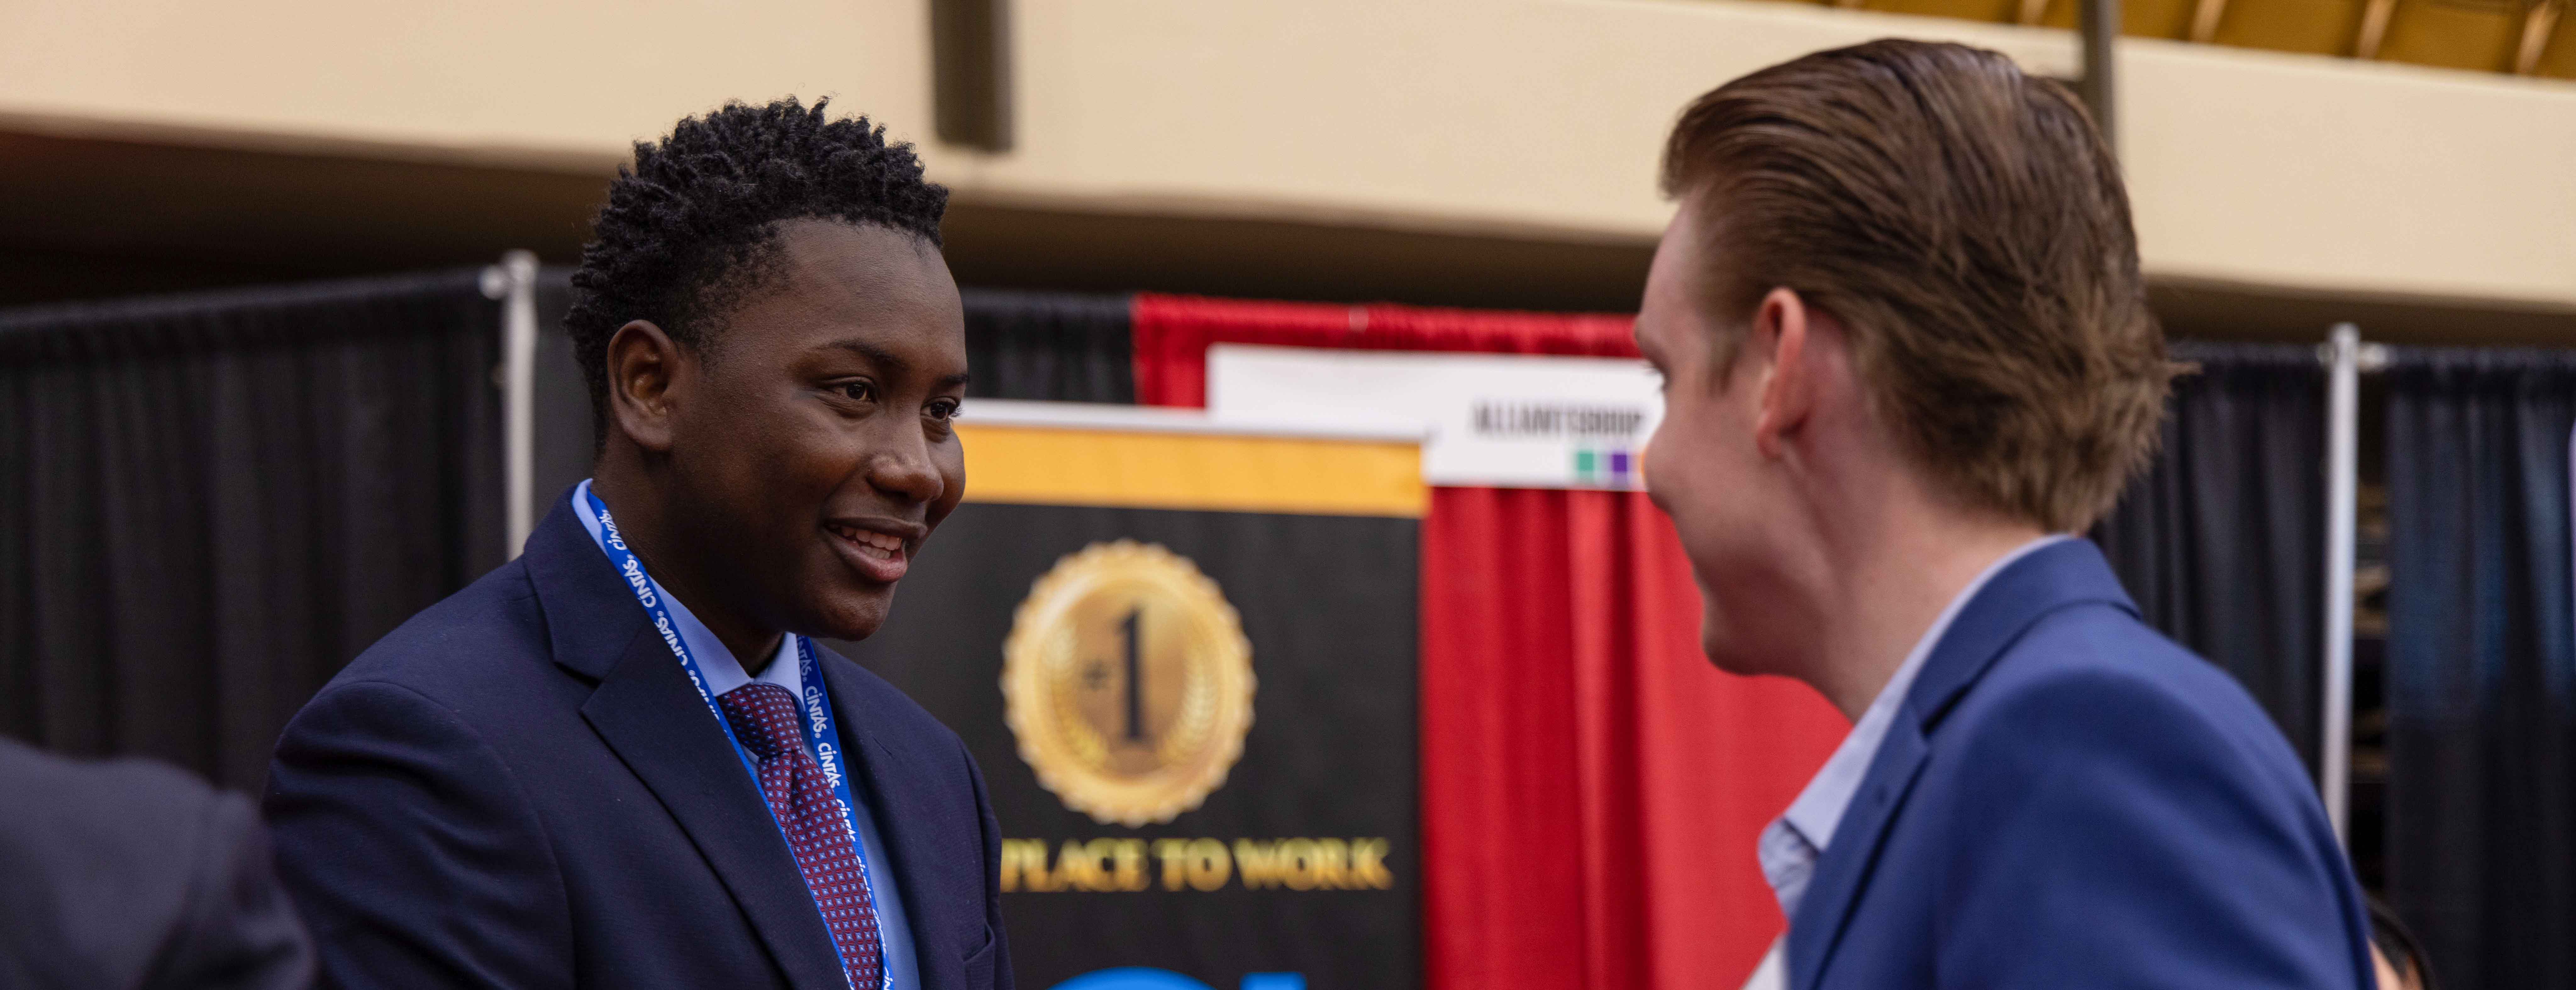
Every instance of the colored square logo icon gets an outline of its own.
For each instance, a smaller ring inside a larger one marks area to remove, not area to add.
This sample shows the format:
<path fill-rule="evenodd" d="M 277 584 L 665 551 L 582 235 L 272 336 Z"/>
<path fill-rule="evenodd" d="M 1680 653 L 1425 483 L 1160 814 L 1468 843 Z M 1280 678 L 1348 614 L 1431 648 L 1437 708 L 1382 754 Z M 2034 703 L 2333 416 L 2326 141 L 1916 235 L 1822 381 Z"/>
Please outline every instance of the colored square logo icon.
<path fill-rule="evenodd" d="M 1639 482 L 1637 474 L 1642 463 L 1634 451 L 1616 450 L 1578 449 L 1573 452 L 1573 469 L 1575 481 L 1621 488 L 1635 488 Z"/>

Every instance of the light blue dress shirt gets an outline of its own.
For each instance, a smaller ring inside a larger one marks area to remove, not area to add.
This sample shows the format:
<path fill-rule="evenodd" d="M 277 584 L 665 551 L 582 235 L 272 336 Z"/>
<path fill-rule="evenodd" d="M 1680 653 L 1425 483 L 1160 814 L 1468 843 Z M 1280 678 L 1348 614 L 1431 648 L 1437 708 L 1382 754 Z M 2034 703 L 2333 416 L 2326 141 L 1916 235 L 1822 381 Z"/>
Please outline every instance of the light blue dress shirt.
<path fill-rule="evenodd" d="M 2071 536 L 2061 534 L 2038 538 L 2002 556 L 1971 581 L 1936 617 L 1847 736 L 1790 807 L 1761 834 L 1757 850 L 1761 868 L 1785 915 L 1793 918 L 1818 862 L 1868 771 L 1913 683 L 1931 653 L 1963 608 L 1991 578 L 2022 557 Z M 1771 949 L 1747 987 L 1779 986 L 1783 937 Z"/>
<path fill-rule="evenodd" d="M 887 990 L 918 990 L 919 983 L 913 944 L 886 850 L 860 789 L 853 787 L 854 816 L 868 870 L 872 903 L 878 920 Z M 782 635 L 778 650 L 757 675 L 748 674 L 726 646 L 677 599 L 646 575 L 668 610 L 680 637 L 697 660 L 709 692 L 718 696 L 756 680 L 786 688 L 792 696 L 802 697 L 801 671 L 792 637 Z M 606 554 L 602 527 L 589 505 L 589 480 L 575 488 L 570 502 L 588 533 Z M 843 753 L 852 751 L 842 740 L 833 740 Z"/>

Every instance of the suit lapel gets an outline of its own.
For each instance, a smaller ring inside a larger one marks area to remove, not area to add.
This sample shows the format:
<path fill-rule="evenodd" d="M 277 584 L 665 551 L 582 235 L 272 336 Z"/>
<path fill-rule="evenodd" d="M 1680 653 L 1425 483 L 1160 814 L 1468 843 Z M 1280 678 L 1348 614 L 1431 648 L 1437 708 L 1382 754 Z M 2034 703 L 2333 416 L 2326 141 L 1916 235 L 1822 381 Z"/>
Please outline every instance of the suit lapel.
<path fill-rule="evenodd" d="M 792 986 L 815 990 L 847 990 L 829 934 L 796 865 L 756 786 L 677 660 L 652 630 L 641 607 L 570 510 L 567 497 L 532 534 L 524 557 L 543 610 L 556 663 L 598 683 L 580 710 L 583 717 L 674 818 L 730 893 Z"/>
<path fill-rule="evenodd" d="M 929 866 L 939 860 L 938 836 L 931 833 L 921 816 L 894 813 L 913 802 L 906 782 L 932 778 L 936 774 L 900 738 L 878 730 L 888 723 L 871 709 L 867 694 L 852 683 L 864 674 L 852 663 L 825 650 L 819 661 L 834 708 L 837 729 L 849 754 L 856 783 L 864 787 L 865 800 L 891 863 L 869 865 L 893 872 L 906 916 L 921 990 L 965 990 L 962 971 L 955 966 L 968 947 L 948 944 L 942 937 L 959 926 L 947 923 L 940 913 L 948 903 L 931 895 L 940 888 L 939 878 L 929 874 Z"/>
<path fill-rule="evenodd" d="M 677 662 L 656 635 L 640 624 L 624 657 L 581 709 L 584 717 L 675 818 L 731 894 L 793 986 L 819 989 L 847 987 L 830 937 L 799 870 L 757 788 Z"/>
<path fill-rule="evenodd" d="M 1930 756 L 1930 739 L 1943 717 L 2008 648 L 2045 615 L 2065 607 L 2086 603 L 2109 604 L 2134 613 L 2135 609 L 2097 548 L 2087 540 L 2069 539 L 2031 552 L 1994 575 L 1956 617 L 1926 660 L 1822 858 L 1789 928 L 1788 968 L 1796 990 L 1816 988 L 1873 873 L 1888 832 Z"/>
<path fill-rule="evenodd" d="M 1838 943 L 1858 895 L 1872 869 L 1886 832 L 1928 757 L 1929 747 L 1912 721 L 1901 718 L 1887 732 L 1866 776 L 1835 830 L 1827 853 L 1821 858 L 1789 929 L 1788 966 L 1797 990 L 1811 990 L 1821 977 L 1822 965 Z"/>

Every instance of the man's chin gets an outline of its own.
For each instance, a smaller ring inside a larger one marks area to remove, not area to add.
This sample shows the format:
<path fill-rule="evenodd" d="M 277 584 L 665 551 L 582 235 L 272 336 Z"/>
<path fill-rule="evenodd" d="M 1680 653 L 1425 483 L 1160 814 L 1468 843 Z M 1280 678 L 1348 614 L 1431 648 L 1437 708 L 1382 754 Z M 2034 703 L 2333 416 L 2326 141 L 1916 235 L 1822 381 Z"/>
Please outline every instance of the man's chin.
<path fill-rule="evenodd" d="M 1704 656 L 1717 668 L 1727 673 L 1740 676 L 1756 676 L 1782 673 L 1777 667 L 1778 658 L 1767 651 L 1748 648 L 1753 645 L 1743 636 L 1730 633 L 1730 626 L 1713 607 L 1703 613 L 1701 646 Z"/>
<path fill-rule="evenodd" d="M 1762 668 L 1754 657 L 1727 648 L 1725 644 L 1712 640 L 1704 640 L 1702 644 L 1703 653 L 1713 666 L 1727 673 L 1740 676 L 1755 676 L 1773 672 Z"/>
<path fill-rule="evenodd" d="M 810 635 L 847 641 L 863 640 L 877 632 L 889 615 L 893 588 L 889 587 L 879 592 L 837 595 L 830 601 L 817 603 L 820 607 L 810 610 L 814 617 L 810 626 L 818 631 Z"/>

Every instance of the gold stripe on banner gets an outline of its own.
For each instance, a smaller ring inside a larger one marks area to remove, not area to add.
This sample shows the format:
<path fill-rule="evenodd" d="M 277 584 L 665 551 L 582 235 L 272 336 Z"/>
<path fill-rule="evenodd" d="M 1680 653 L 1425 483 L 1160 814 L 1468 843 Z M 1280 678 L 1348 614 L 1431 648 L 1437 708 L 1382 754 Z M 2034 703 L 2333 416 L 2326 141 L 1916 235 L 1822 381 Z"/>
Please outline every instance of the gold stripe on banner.
<path fill-rule="evenodd" d="M 967 460 L 967 501 L 976 502 L 1367 516 L 1421 517 L 1428 507 L 1429 491 L 1422 478 L 1420 448 L 1416 443 L 1211 434 L 1144 432 L 961 423 L 957 427 Z"/>

